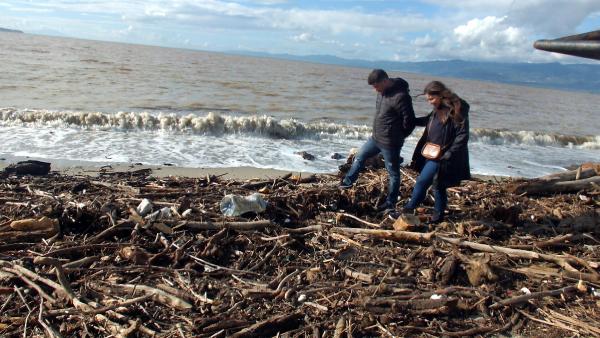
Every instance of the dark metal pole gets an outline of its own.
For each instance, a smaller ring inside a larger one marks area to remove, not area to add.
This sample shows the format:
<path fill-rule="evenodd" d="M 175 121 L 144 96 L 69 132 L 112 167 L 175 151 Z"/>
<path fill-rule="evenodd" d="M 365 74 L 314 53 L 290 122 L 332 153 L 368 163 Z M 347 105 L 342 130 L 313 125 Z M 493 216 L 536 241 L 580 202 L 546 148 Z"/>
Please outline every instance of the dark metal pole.
<path fill-rule="evenodd" d="M 559 38 L 551 40 L 539 40 L 534 43 L 534 47 L 537 49 L 571 55 L 600 60 L 600 30 L 586 33 Z"/>

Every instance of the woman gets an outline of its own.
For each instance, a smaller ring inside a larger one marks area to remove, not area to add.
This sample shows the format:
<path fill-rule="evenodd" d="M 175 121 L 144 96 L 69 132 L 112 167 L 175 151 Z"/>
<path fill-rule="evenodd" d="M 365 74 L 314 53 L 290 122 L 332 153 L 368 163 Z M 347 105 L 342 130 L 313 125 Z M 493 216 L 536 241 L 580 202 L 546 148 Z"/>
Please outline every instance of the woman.
<path fill-rule="evenodd" d="M 411 166 L 420 173 L 415 184 L 410 201 L 402 209 L 402 213 L 414 213 L 414 209 L 425 199 L 428 188 L 433 185 L 433 189 L 435 201 L 434 206 L 434 213 L 430 223 L 439 223 L 443 220 L 447 202 L 447 188 L 458 185 L 460 181 L 470 178 L 469 159 L 468 151 L 469 127 L 468 117 L 469 105 L 439 81 L 432 81 L 425 88 L 423 93 L 433 108 L 432 112 L 427 116 L 416 119 L 416 125 L 425 127 L 424 133 L 418 143 L 413 155 Z"/>

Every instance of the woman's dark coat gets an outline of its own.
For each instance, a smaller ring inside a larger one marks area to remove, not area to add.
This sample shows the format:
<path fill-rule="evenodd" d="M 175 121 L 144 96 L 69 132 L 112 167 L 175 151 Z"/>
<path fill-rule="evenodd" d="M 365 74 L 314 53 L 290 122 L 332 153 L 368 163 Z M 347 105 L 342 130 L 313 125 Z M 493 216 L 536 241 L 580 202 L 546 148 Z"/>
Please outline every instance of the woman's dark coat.
<path fill-rule="evenodd" d="M 443 151 L 437 177 L 438 184 L 445 187 L 457 186 L 461 180 L 471 179 L 470 171 L 468 147 L 469 131 L 469 122 L 468 118 L 469 108 L 469 104 L 465 101 L 461 99 L 461 114 L 463 117 L 463 122 L 459 124 L 455 123 L 453 119 L 449 117 L 443 128 L 443 136 L 444 144 L 442 145 Z M 425 127 L 423 134 L 418 143 L 413 154 L 411 167 L 419 172 L 423 169 L 426 159 L 422 156 L 421 152 L 427 140 L 429 120 L 434 119 L 433 110 L 429 115 L 416 119 L 416 125 Z"/>

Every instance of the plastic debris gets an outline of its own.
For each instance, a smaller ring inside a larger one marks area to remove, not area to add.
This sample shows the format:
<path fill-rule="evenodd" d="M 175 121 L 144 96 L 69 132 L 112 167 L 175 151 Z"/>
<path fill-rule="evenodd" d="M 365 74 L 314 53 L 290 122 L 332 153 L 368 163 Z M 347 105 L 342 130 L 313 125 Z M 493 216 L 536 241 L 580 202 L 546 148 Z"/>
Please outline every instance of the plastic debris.
<path fill-rule="evenodd" d="M 261 194 L 257 193 L 254 193 L 250 195 L 245 197 L 239 195 L 229 194 L 222 199 L 220 203 L 220 209 L 222 213 L 226 216 L 238 216 L 250 212 L 258 213 L 263 212 L 266 208 L 267 204 L 265 200 L 263 199 Z"/>

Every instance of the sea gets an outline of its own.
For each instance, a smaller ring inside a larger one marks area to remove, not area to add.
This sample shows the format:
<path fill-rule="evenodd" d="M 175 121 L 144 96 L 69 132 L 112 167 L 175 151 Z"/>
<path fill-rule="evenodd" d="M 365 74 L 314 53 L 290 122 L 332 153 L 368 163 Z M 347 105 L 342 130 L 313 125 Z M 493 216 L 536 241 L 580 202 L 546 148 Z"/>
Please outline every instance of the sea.
<path fill-rule="evenodd" d="M 237 167 L 242 166 L 322 173 L 335 173 L 351 149 L 360 147 L 371 134 L 376 94 L 366 81 L 369 69 L 233 55 L 221 53 L 14 33 L 0 33 L 0 158 L 27 157 L 35 159 L 77 161 L 99 166 L 115 163 L 136 163 L 197 168 Z M 599 94 L 564 91 L 399 72 L 388 68 L 389 76 L 405 78 L 409 83 L 417 117 L 427 115 L 431 108 L 420 94 L 427 83 L 433 79 L 441 80 L 471 105 L 469 149 L 472 173 L 516 177 L 534 177 L 560 171 L 585 162 L 600 161 Z M 418 127 L 405 142 L 401 155 L 407 165 L 423 129 Z M 305 159 L 300 152 L 312 154 L 314 159 Z"/>

